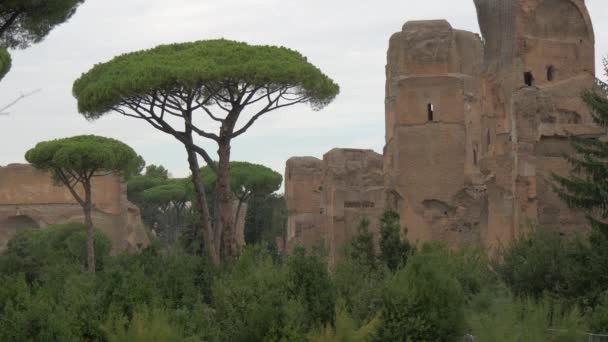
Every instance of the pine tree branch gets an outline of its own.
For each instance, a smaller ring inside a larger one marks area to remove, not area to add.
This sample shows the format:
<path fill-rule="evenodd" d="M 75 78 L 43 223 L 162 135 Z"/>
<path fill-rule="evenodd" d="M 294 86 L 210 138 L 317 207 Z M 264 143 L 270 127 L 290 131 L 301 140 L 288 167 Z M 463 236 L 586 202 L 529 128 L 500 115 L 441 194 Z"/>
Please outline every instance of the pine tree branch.
<path fill-rule="evenodd" d="M 0 116 L 6 116 L 10 114 L 10 113 L 6 111 L 22 100 L 35 94 L 41 91 L 41 89 L 37 89 L 28 93 L 23 93 L 13 101 L 3 107 L 0 108 Z"/>

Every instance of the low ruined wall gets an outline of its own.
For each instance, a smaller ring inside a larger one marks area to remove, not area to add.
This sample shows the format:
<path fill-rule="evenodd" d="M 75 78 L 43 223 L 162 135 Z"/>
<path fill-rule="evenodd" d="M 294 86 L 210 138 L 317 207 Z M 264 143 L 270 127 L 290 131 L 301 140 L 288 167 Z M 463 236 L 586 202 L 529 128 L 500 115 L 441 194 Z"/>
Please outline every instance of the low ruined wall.
<path fill-rule="evenodd" d="M 287 163 L 285 184 L 288 213 L 288 225 L 287 248 L 291 249 L 300 244 L 309 250 L 323 244 L 328 250 L 331 264 L 338 258 L 344 245 L 349 242 L 356 233 L 363 219 L 370 220 L 370 228 L 377 240 L 379 236 L 379 220 L 384 210 L 384 194 L 382 164 L 382 155 L 370 150 L 346 149 L 334 149 L 324 155 L 323 160 L 310 157 L 299 157 L 290 159 Z"/>
<path fill-rule="evenodd" d="M 84 215 L 81 207 L 72 196 L 67 188 L 54 182 L 50 174 L 36 169 L 29 165 L 19 164 L 14 164 L 4 167 L 0 167 L 0 251 L 4 250 L 7 244 L 18 232 L 28 229 L 40 229 L 51 225 L 72 222 L 84 222 Z M 139 209 L 126 199 L 126 186 L 115 176 L 96 177 L 92 185 L 93 195 L 93 223 L 111 239 L 114 253 L 126 251 L 136 251 L 146 246 L 149 242 L 141 221 Z"/>

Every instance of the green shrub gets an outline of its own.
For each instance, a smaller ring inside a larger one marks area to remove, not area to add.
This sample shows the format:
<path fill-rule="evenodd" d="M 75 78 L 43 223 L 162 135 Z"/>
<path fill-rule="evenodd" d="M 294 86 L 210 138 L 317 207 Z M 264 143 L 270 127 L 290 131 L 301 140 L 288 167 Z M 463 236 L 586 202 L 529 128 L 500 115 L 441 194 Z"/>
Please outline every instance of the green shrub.
<path fill-rule="evenodd" d="M 285 325 L 284 314 L 287 296 L 285 274 L 274 262 L 265 248 L 254 247 L 245 249 L 240 258 L 232 270 L 215 281 L 212 288 L 213 296 L 213 305 L 216 311 L 217 322 L 223 334 L 222 341 L 264 341 L 281 334 L 282 329 Z"/>
<path fill-rule="evenodd" d="M 600 334 L 608 334 L 608 291 L 606 291 L 600 298 L 599 302 L 591 312 L 590 323 L 590 329 L 593 333 Z"/>
<path fill-rule="evenodd" d="M 530 235 L 518 238 L 506 249 L 502 250 L 495 268 L 502 279 L 517 296 L 530 297 L 541 299 L 546 292 L 569 301 L 584 298 L 592 288 L 593 278 L 599 277 L 601 272 L 593 274 L 588 271 L 594 267 L 591 262 L 592 252 L 587 243 L 578 237 L 564 237 L 555 232 L 551 232 L 537 228 Z"/>
<path fill-rule="evenodd" d="M 373 336 L 379 324 L 379 319 L 373 320 L 365 326 L 359 327 L 355 320 L 343 309 L 338 309 L 336 312 L 336 318 L 335 327 L 328 323 L 320 332 L 312 334 L 310 341 L 315 342 L 362 342 L 369 341 Z"/>
<path fill-rule="evenodd" d="M 445 249 L 437 251 L 439 253 L 444 253 L 443 258 L 448 263 L 451 273 L 459 282 L 467 300 L 470 300 L 485 289 L 491 289 L 498 285 L 499 280 L 497 276 L 490 268 L 490 262 L 486 254 L 481 249 L 472 247 L 464 247 L 458 250 L 452 251 Z"/>
<path fill-rule="evenodd" d="M 567 342 L 584 340 L 582 333 L 585 329 L 582 317 L 579 311 L 575 309 L 568 310 L 558 303 L 546 297 L 540 300 L 530 299 L 517 299 L 506 290 L 496 292 L 492 292 L 491 303 L 485 311 L 472 311 L 467 314 L 467 322 L 475 339 L 481 341 L 512 342 L 543 341 L 560 341 Z"/>
<path fill-rule="evenodd" d="M 446 257 L 448 254 L 445 248 L 437 245 L 424 245 L 421 250 L 411 256 L 405 269 L 399 269 L 393 276 L 389 277 L 386 284 L 383 298 L 382 323 L 378 336 L 378 341 L 458 341 L 462 338 L 465 326 L 464 315 L 464 297 L 460 284 L 453 275 Z"/>
<path fill-rule="evenodd" d="M 411 248 L 407 241 L 403 240 L 401 235 L 400 218 L 399 214 L 392 210 L 388 210 L 383 215 L 381 219 L 380 235 L 380 259 L 391 271 L 395 271 L 398 267 L 403 266 L 407 263 L 407 258 Z"/>
<path fill-rule="evenodd" d="M 117 314 L 111 316 L 106 324 L 108 332 L 108 342 L 160 342 L 201 341 L 195 337 L 185 338 L 183 333 L 180 328 L 172 324 L 168 314 L 164 311 L 160 309 L 150 309 L 140 308 L 135 311 L 131 320 L 126 324 L 127 319 Z"/>
<path fill-rule="evenodd" d="M 334 316 L 334 309 L 336 301 L 336 294 L 334 285 L 331 280 L 328 270 L 328 266 L 324 257 L 317 254 L 307 255 L 303 248 L 296 248 L 292 254 L 288 257 L 286 265 L 287 289 L 290 299 L 295 299 L 304 306 L 305 317 L 302 317 L 304 326 L 307 331 L 315 327 L 322 326 L 327 322 L 333 322 Z"/>
<path fill-rule="evenodd" d="M 376 316 L 382 305 L 382 295 L 384 278 L 388 272 L 385 266 L 379 264 L 376 256 L 372 233 L 368 229 L 369 221 L 363 221 L 359 228 L 359 232 L 344 249 L 341 257 L 336 264 L 333 278 L 337 291 L 338 295 L 343 302 L 346 312 L 354 319 L 357 324 L 362 324 Z"/>
<path fill-rule="evenodd" d="M 103 314 L 97 294 L 94 289 L 94 279 L 78 270 L 71 273 L 63 273 L 64 278 L 50 286 L 46 282 L 29 288 L 23 276 L 3 279 L 4 294 L 10 293 L 11 297 L 0 296 L 0 341 L 7 341 L 105 341 L 105 335 L 101 328 Z"/>
<path fill-rule="evenodd" d="M 0 274 L 10 275 L 12 274 L 25 273 L 28 284 L 40 278 L 47 268 L 59 265 L 76 269 L 82 269 L 86 258 L 86 238 L 84 224 L 70 223 L 61 225 L 55 225 L 39 230 L 23 232 L 10 241 L 6 252 L 0 258 Z M 98 271 L 104 267 L 104 259 L 108 256 L 111 249 L 111 242 L 102 232 L 95 230 L 95 249 Z"/>

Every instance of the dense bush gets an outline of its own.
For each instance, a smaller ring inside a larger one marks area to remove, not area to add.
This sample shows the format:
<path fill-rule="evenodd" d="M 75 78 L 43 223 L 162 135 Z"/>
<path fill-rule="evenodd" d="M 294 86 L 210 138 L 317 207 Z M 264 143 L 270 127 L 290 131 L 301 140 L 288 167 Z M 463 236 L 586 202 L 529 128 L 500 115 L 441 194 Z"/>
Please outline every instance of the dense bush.
<path fill-rule="evenodd" d="M 59 267 L 64 268 L 83 268 L 86 261 L 86 252 L 85 243 L 86 239 L 84 225 L 75 223 L 50 226 L 44 229 L 23 232 L 10 241 L 7 249 L 0 261 L 0 275 L 11 275 L 24 272 L 27 282 L 31 283 L 40 279 L 49 268 Z M 98 271 L 104 267 L 104 259 L 108 256 L 111 249 L 111 242 L 103 233 L 96 231 L 94 236 L 95 242 L 95 253 Z"/>
<path fill-rule="evenodd" d="M 495 269 L 514 294 L 520 296 L 529 296 L 537 299 L 547 294 L 584 304 L 589 301 L 590 296 L 596 297 L 590 293 L 594 290 L 593 279 L 601 275 L 597 273 L 591 272 L 596 267 L 592 264 L 593 252 L 588 243 L 579 237 L 566 237 L 554 232 L 537 229 L 529 235 L 521 237 L 515 240 L 510 247 L 502 251 L 496 264 Z"/>
<path fill-rule="evenodd" d="M 408 242 L 403 240 L 401 234 L 400 218 L 399 214 L 392 210 L 388 210 L 383 215 L 381 219 L 380 232 L 380 259 L 391 271 L 395 271 L 397 268 L 406 264 L 408 255 L 411 248 Z"/>
<path fill-rule="evenodd" d="M 565 238 L 555 234 L 537 232 L 515 242 L 511 248 L 504 250 L 500 261 L 490 263 L 481 251 L 473 249 L 451 250 L 439 244 L 427 244 L 410 251 L 392 273 L 365 222 L 330 271 L 323 251 L 308 251 L 298 248 L 285 257 L 274 255 L 266 245 L 247 247 L 234 265 L 216 267 L 206 258 L 175 249 L 169 250 L 154 244 L 139 254 L 109 256 L 110 242 L 98 232 L 99 271 L 95 275 L 82 273 L 84 239 L 82 225 L 65 225 L 19 235 L 0 258 L 0 341 L 346 341 L 461 341 L 465 333 L 471 333 L 478 341 L 572 341 L 582 337 L 581 331 L 607 332 L 608 287 L 601 271 L 606 264 L 604 241 L 597 237 L 590 244 L 580 238 Z"/>
<path fill-rule="evenodd" d="M 306 250 L 302 248 L 296 248 L 293 253 L 287 259 L 286 266 L 287 288 L 289 296 L 302 305 L 301 309 L 304 313 L 302 320 L 304 327 L 307 331 L 315 327 L 324 325 L 327 322 L 333 322 L 336 299 L 335 288 L 328 271 L 328 266 L 324 256 L 316 254 L 306 256 Z"/>
<path fill-rule="evenodd" d="M 464 296 L 461 286 L 449 266 L 445 258 L 449 253 L 442 247 L 435 245 L 426 245 L 408 259 L 407 266 L 388 277 L 383 294 L 382 322 L 377 341 L 456 341 L 463 338 L 465 328 L 464 313 Z"/>
<path fill-rule="evenodd" d="M 276 238 L 284 236 L 284 230 L 287 224 L 287 209 L 285 199 L 283 195 L 270 194 L 263 196 L 252 196 L 247 202 L 248 207 L 245 220 L 245 240 L 248 245 L 266 243 L 269 247 L 276 248 Z"/>
<path fill-rule="evenodd" d="M 608 334 L 608 290 L 600 297 L 599 303 L 591 310 L 590 324 L 590 328 L 594 333 L 601 334 Z"/>
<path fill-rule="evenodd" d="M 382 305 L 382 294 L 384 279 L 389 270 L 378 261 L 372 234 L 369 230 L 369 221 L 363 221 L 359 228 L 358 233 L 345 248 L 340 259 L 335 266 L 334 277 L 334 282 L 347 314 L 358 324 L 363 324 L 371 320 L 376 316 Z"/>
<path fill-rule="evenodd" d="M 216 311 L 216 317 L 222 336 L 222 341 L 263 341 L 277 339 L 287 333 L 288 326 L 291 322 L 287 320 L 288 301 L 286 283 L 286 274 L 279 269 L 265 250 L 261 248 L 251 248 L 244 251 L 241 257 L 230 273 L 223 276 L 214 284 L 213 289 L 214 306 Z"/>
<path fill-rule="evenodd" d="M 578 341 L 583 341 L 582 332 L 587 331 L 582 316 L 574 307 L 570 309 L 563 307 L 560 303 L 545 297 L 540 300 L 514 297 L 505 289 L 498 291 L 493 291 L 484 295 L 489 303 L 488 307 L 482 311 L 472 311 L 467 315 L 472 334 L 480 341 L 512 342 L 537 341 L 561 341 L 565 342 Z"/>

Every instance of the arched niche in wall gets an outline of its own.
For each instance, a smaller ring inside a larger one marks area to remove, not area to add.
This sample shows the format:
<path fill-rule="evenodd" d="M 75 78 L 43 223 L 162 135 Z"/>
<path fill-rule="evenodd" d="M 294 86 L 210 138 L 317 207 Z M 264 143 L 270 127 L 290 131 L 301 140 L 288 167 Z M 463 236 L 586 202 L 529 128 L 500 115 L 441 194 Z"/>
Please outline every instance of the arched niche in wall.
<path fill-rule="evenodd" d="M 573 41 L 577 40 L 581 41 L 590 37 L 589 30 L 585 17 L 578 7 L 570 0 L 545 0 L 536 8 L 531 16 L 530 28 L 528 33 L 532 36 L 544 39 L 567 40 Z"/>
<path fill-rule="evenodd" d="M 13 216 L 1 221 L 0 222 L 0 231 L 7 231 L 18 232 L 26 230 L 36 229 L 40 228 L 39 224 L 35 220 L 28 216 L 24 215 L 17 216 Z"/>

